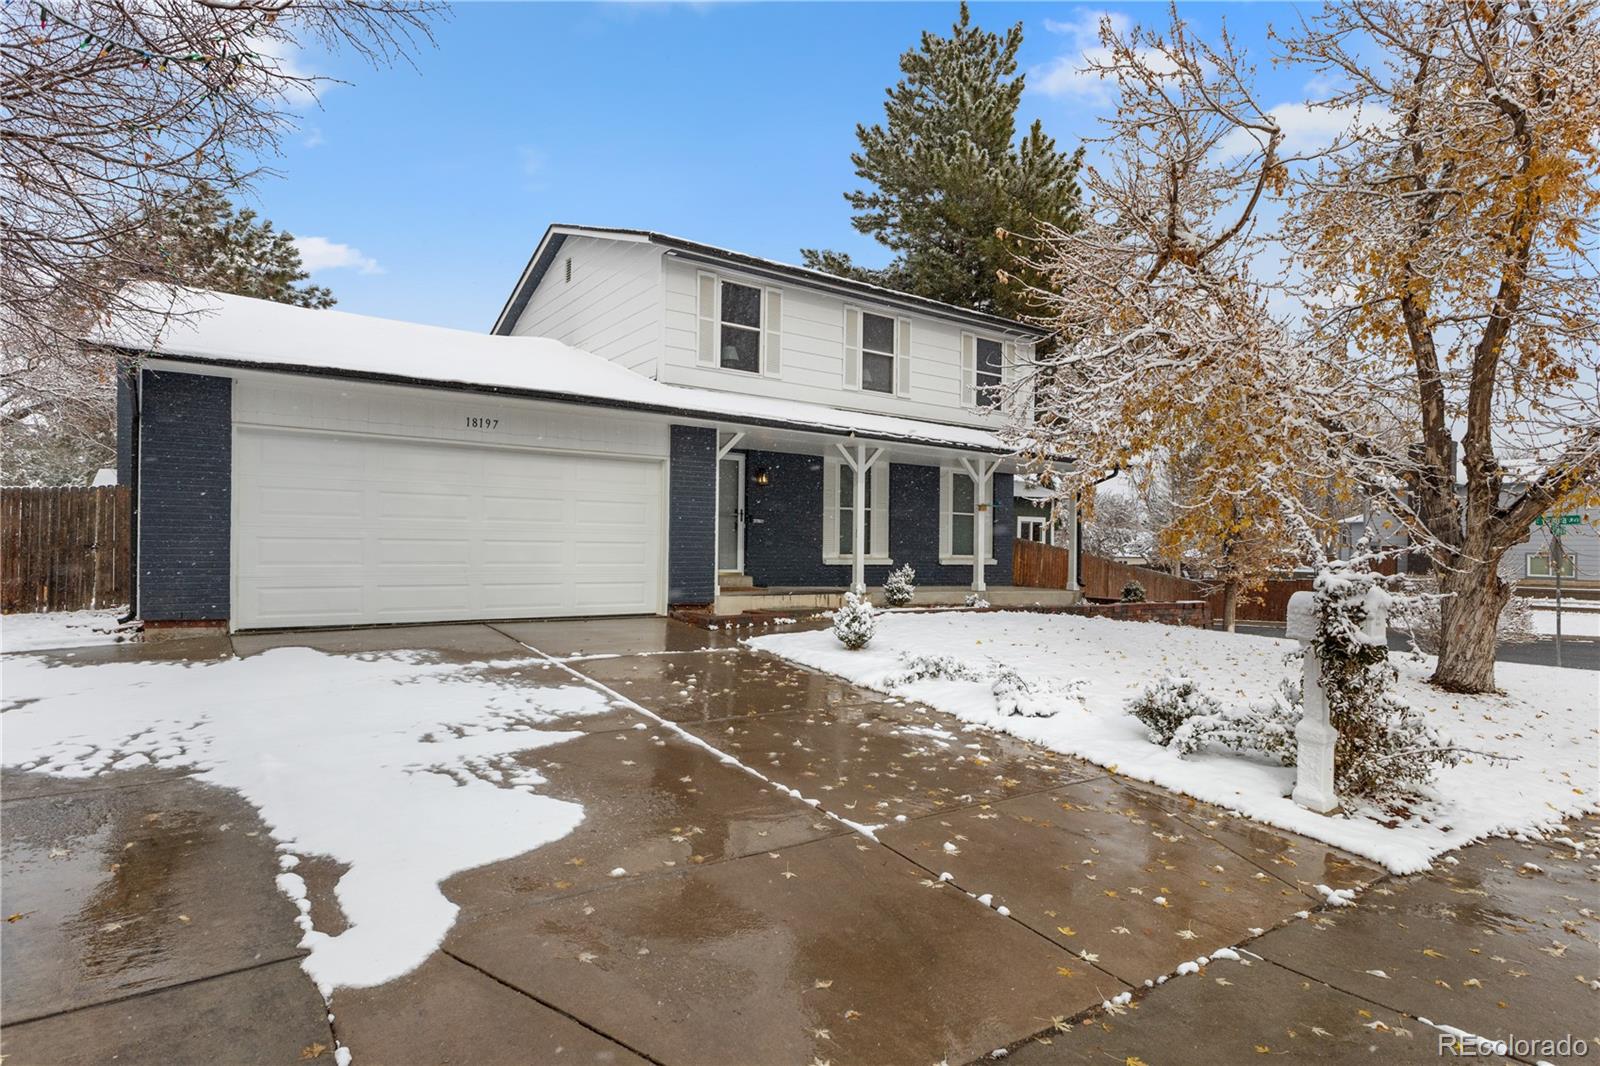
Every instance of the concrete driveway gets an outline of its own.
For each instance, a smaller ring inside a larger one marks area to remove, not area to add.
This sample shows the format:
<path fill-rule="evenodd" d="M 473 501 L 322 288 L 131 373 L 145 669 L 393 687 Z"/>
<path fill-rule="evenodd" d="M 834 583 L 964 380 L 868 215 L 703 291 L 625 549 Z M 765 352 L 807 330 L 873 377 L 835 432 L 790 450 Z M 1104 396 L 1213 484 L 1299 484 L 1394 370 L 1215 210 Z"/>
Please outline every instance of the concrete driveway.
<path fill-rule="evenodd" d="M 583 824 L 550 846 L 454 876 L 443 887 L 461 911 L 440 949 L 411 975 L 378 988 L 336 990 L 329 1009 L 300 969 L 295 906 L 276 890 L 273 846 L 252 809 L 235 795 L 174 772 L 119 771 L 77 781 L 8 772 L 4 788 L 3 1052 L 7 1063 L 332 1062 L 336 1037 L 360 1063 L 961 1063 L 1007 1048 L 1022 1062 L 1231 1061 L 1284 1050 L 1321 1061 L 1436 1061 L 1435 1033 L 1417 1015 L 1483 1034 L 1524 1033 L 1594 1017 L 1596 879 L 1582 848 L 1596 845 L 1594 824 L 1572 827 L 1569 844 L 1495 844 L 1469 849 L 1439 873 L 1395 881 L 1323 845 L 1292 837 L 1005 737 L 968 732 L 932 713 L 738 647 L 735 637 L 655 618 L 301 633 L 87 650 L 60 657 L 66 669 L 133 655 L 247 656 L 290 644 L 350 655 L 405 648 L 464 663 L 519 655 L 518 685 L 591 685 L 609 696 L 614 711 L 585 723 L 582 737 L 519 756 L 548 781 L 540 790 L 584 805 Z M 338 931 L 337 864 L 302 863 L 316 928 Z M 1356 907 L 1324 914 L 1319 886 L 1371 889 Z M 1240 943 L 1238 958 L 1210 957 Z"/>

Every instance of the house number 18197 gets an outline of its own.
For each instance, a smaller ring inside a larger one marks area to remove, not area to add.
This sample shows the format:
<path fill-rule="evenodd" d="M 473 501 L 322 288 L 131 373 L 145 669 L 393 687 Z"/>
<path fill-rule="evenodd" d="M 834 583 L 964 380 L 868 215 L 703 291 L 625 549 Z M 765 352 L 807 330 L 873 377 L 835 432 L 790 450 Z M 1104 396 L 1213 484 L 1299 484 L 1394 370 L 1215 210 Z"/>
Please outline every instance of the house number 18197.
<path fill-rule="evenodd" d="M 478 416 L 466 416 L 466 427 L 473 429 L 493 430 L 498 428 L 499 419 L 490 417 Z"/>

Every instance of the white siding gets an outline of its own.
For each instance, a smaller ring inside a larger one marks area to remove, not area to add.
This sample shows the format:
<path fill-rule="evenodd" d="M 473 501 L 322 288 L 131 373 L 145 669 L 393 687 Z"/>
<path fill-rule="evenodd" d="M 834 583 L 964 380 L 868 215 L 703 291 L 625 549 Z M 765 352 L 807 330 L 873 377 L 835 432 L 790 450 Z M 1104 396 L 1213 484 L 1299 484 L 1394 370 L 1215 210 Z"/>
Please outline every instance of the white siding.
<path fill-rule="evenodd" d="M 831 406 L 960 424 L 995 427 L 1002 423 L 1001 415 L 968 410 L 961 403 L 960 351 L 962 326 L 947 320 L 911 315 L 912 359 L 910 394 L 901 396 L 844 387 L 845 313 L 847 306 L 892 317 L 908 317 L 895 308 L 809 290 L 798 283 L 773 281 L 720 270 L 719 275 L 733 281 L 782 289 L 782 371 L 777 377 L 697 365 L 695 276 L 700 266 L 668 256 L 663 259 L 665 275 L 665 343 L 659 376 L 663 382 L 792 399 Z M 1005 338 L 978 330 L 979 335 Z"/>
<path fill-rule="evenodd" d="M 656 376 L 661 337 L 661 251 L 653 245 L 569 235 L 558 250 L 555 260 L 512 329 L 512 334 L 549 337 L 602 356 L 647 376 Z M 571 259 L 571 281 L 567 280 L 566 263 Z"/>

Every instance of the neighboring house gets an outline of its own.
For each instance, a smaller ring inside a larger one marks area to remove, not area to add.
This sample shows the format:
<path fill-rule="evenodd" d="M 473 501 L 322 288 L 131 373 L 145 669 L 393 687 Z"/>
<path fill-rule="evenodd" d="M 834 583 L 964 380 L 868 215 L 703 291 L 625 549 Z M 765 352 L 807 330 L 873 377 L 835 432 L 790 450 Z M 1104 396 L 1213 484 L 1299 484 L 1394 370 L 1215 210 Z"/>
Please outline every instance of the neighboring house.
<path fill-rule="evenodd" d="M 853 582 L 880 583 L 894 564 L 913 564 L 920 585 L 983 588 L 1011 583 L 1014 465 L 997 433 L 1007 416 L 996 407 L 1011 372 L 1041 334 L 1034 326 L 650 232 L 555 225 L 546 232 L 489 336 L 214 294 L 183 294 L 205 313 L 181 315 L 154 338 L 127 324 L 95 335 L 130 360 L 119 391 L 119 482 L 135 485 L 136 612 L 150 624 L 227 623 L 232 629 L 645 613 L 714 602 L 720 585 L 843 589 Z"/>
<path fill-rule="evenodd" d="M 1527 538 L 1507 552 L 1500 563 L 1500 575 L 1523 591 L 1555 588 L 1554 542 L 1559 535 L 1562 549 L 1561 578 L 1565 589 L 1600 589 L 1600 508 L 1576 508 L 1566 512 L 1565 522 L 1553 515 L 1531 526 Z M 1354 515 L 1341 522 L 1340 557 L 1350 558 L 1355 544 L 1364 536 L 1370 547 L 1397 548 L 1411 543 L 1407 534 L 1394 515 L 1378 510 L 1370 516 Z M 1402 572 L 1426 572 L 1429 562 L 1418 553 L 1399 556 Z"/>

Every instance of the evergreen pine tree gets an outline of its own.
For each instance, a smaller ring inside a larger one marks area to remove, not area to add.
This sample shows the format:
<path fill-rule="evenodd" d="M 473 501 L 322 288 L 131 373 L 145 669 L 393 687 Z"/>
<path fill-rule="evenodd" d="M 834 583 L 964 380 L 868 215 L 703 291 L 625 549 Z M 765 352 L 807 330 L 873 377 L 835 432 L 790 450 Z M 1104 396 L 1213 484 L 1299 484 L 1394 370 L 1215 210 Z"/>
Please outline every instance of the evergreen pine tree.
<path fill-rule="evenodd" d="M 1015 261 L 1013 240 L 1036 232 L 1039 221 L 1070 229 L 1079 206 L 1077 179 L 1082 153 L 1061 153 L 1036 121 L 1019 140 L 1015 118 L 1026 78 L 1017 72 L 1016 53 L 1023 39 L 1020 21 L 1001 36 L 973 25 L 965 2 L 948 38 L 925 32 L 918 47 L 901 56 L 902 79 L 887 92 L 886 124 L 856 127 L 860 150 L 851 155 L 857 174 L 869 187 L 845 194 L 854 211 L 853 226 L 897 253 L 896 261 L 883 272 L 856 267 L 844 253 L 803 249 L 806 264 L 978 310 L 1019 318 L 1031 311 L 1022 283 L 1035 281 Z"/>
<path fill-rule="evenodd" d="M 327 287 L 303 284 L 309 277 L 290 233 L 276 229 L 270 220 L 259 220 L 253 209 L 237 209 L 223 194 L 207 184 L 199 183 L 165 197 L 139 227 L 134 239 L 151 245 L 165 268 L 187 285 L 310 308 L 330 308 L 336 301 Z"/>

